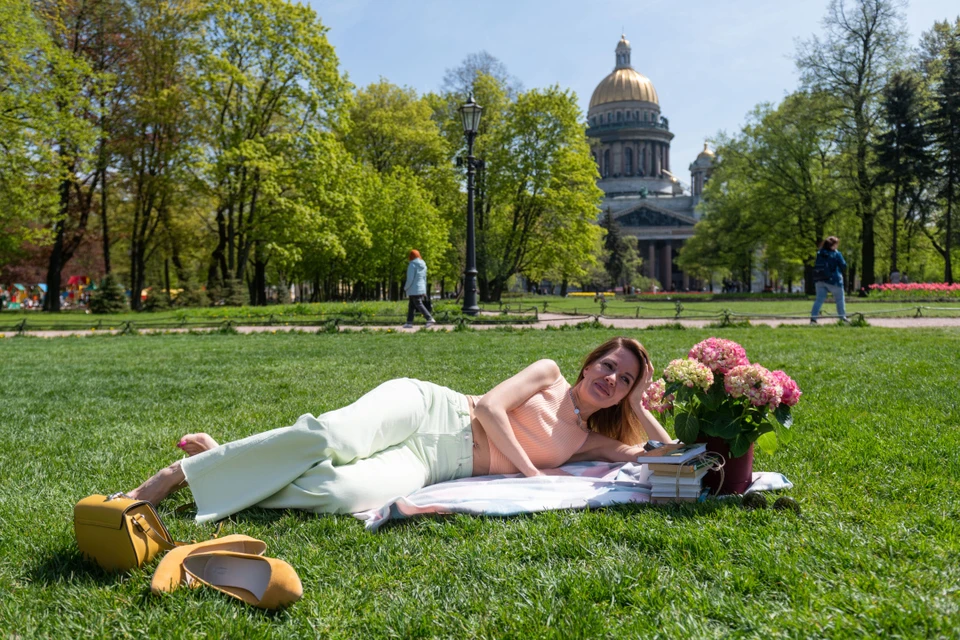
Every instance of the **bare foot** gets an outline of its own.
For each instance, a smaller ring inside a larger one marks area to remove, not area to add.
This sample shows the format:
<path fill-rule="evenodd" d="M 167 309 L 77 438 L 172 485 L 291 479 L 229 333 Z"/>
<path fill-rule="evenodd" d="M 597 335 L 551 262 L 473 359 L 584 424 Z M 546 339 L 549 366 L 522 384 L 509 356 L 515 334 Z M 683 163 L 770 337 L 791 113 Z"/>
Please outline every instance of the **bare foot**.
<path fill-rule="evenodd" d="M 179 460 L 158 472 L 134 490 L 126 493 L 128 497 L 138 500 L 145 500 L 155 505 L 173 493 L 187 484 Z"/>
<path fill-rule="evenodd" d="M 183 436 L 177 445 L 180 448 L 190 456 L 212 449 L 220 445 L 209 435 L 205 433 L 196 433 L 194 434 L 188 434 Z"/>

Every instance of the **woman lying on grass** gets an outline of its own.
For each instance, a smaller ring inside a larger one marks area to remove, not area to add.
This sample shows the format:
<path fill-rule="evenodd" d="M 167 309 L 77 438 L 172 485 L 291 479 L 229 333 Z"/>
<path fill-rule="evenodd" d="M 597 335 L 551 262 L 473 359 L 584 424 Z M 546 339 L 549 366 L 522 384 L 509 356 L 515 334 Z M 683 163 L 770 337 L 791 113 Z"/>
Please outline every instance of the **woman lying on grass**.
<path fill-rule="evenodd" d="M 197 522 L 219 520 L 248 507 L 295 508 L 321 513 L 351 513 L 377 508 L 427 485 L 470 476 L 521 472 L 526 476 L 556 474 L 555 468 L 569 462 L 583 460 L 632 462 L 645 453 L 642 444 L 647 438 L 668 442 L 670 438 L 653 416 L 641 406 L 640 399 L 654 372 L 645 348 L 636 340 L 617 336 L 589 353 L 576 382 L 571 388 L 553 360 L 539 360 L 482 396 L 466 396 L 437 385 L 407 378 L 387 381 L 349 406 L 315 417 L 306 413 L 293 425 L 219 445 L 207 434 L 185 435 L 179 445 L 189 456 L 163 469 L 128 495 L 155 504 L 185 484 L 190 484 L 198 509 Z"/>

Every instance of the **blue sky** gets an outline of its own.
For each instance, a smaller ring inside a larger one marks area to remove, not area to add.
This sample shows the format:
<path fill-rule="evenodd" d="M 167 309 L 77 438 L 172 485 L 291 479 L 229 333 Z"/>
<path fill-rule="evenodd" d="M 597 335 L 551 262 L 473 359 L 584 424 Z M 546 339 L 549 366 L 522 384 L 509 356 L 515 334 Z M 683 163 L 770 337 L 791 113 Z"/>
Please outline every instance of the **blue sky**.
<path fill-rule="evenodd" d="M 633 67 L 653 81 L 674 135 L 671 157 L 674 173 L 687 182 L 687 166 L 702 148 L 703 142 L 721 130 L 733 132 L 744 122 L 745 114 L 762 101 L 776 102 L 799 84 L 793 60 L 797 40 L 819 33 L 828 0 L 592 0 L 483 0 L 475 3 L 440 0 L 308 0 L 331 31 L 327 34 L 352 82 L 362 87 L 383 77 L 396 84 L 411 87 L 422 93 L 439 89 L 446 69 L 457 66 L 467 54 L 484 50 L 499 58 L 527 89 L 555 84 L 574 90 L 585 113 L 593 89 L 614 67 L 614 50 L 622 30 L 631 42 Z M 957 0 L 911 0 L 905 12 L 912 45 L 936 20 L 955 19 L 960 12 Z"/>

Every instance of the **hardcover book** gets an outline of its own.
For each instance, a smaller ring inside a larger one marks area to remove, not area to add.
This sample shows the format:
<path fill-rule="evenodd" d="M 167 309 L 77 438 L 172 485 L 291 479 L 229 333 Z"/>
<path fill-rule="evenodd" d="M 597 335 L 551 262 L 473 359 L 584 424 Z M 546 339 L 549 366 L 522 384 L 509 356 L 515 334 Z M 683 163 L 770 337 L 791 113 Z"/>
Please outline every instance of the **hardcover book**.
<path fill-rule="evenodd" d="M 671 443 L 648 452 L 638 457 L 637 462 L 644 464 L 658 463 L 677 464 L 682 464 L 705 452 L 707 446 L 703 443 L 693 443 L 689 444 L 681 443 Z"/>

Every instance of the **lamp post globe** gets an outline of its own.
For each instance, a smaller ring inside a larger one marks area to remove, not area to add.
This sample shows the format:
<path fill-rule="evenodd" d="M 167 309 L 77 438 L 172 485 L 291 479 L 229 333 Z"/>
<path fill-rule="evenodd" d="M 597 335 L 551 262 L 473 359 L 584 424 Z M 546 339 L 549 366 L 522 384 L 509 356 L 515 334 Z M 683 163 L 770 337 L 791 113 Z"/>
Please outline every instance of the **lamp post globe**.
<path fill-rule="evenodd" d="M 482 161 L 476 160 L 473 156 L 473 143 L 479 129 L 482 107 L 476 103 L 471 95 L 467 103 L 463 104 L 459 109 L 467 142 L 467 201 L 466 268 L 464 274 L 464 292 L 462 312 L 467 315 L 474 316 L 479 315 L 474 224 L 474 178 L 476 169 L 482 165 Z"/>

